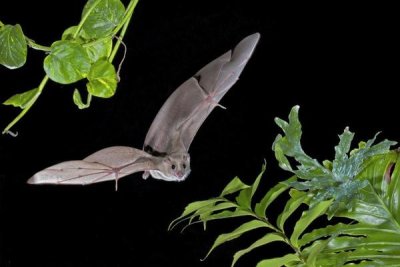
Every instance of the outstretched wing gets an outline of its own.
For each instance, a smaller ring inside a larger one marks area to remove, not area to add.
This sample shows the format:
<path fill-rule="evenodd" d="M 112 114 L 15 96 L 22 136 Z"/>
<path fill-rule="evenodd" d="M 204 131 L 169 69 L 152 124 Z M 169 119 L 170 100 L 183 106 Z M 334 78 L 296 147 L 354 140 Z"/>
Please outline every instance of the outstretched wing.
<path fill-rule="evenodd" d="M 136 172 L 152 170 L 156 169 L 155 164 L 155 158 L 144 151 L 129 147 L 119 146 L 114 146 L 103 149 L 92 154 L 82 160 L 66 161 L 47 168 L 35 174 L 27 182 L 31 184 L 83 184 L 81 185 L 96 183 L 111 180 L 117 180 L 123 177 Z"/>
<path fill-rule="evenodd" d="M 147 134 L 144 145 L 145 151 L 154 151 L 169 154 L 183 151 L 187 152 L 193 139 L 199 128 L 210 113 L 218 104 L 221 99 L 237 80 L 250 57 L 260 37 L 260 33 L 255 33 L 243 39 L 233 50 L 227 52 L 204 67 L 191 78 L 178 87 L 163 105 L 153 122 Z"/>

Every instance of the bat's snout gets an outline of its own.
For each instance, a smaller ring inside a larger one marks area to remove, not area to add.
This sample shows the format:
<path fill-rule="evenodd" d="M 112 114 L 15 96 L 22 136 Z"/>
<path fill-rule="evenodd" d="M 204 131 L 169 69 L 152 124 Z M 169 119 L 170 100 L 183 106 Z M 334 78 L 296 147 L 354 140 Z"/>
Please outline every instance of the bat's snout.
<path fill-rule="evenodd" d="M 178 171 L 175 173 L 176 181 L 181 182 L 185 180 L 189 175 L 190 171 Z"/>

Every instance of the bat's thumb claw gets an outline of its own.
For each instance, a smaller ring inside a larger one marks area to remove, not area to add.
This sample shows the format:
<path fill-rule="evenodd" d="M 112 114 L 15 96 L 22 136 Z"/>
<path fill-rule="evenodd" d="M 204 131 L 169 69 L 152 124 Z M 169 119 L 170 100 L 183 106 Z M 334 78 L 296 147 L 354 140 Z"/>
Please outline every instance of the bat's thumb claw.
<path fill-rule="evenodd" d="M 217 106 L 223 109 L 228 109 L 226 107 L 222 105 L 217 103 L 216 106 Z"/>

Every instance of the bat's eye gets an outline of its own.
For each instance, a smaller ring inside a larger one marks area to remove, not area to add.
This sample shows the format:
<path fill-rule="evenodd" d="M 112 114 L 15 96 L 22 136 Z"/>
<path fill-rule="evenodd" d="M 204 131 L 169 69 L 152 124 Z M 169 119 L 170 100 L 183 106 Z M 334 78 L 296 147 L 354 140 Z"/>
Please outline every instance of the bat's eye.
<path fill-rule="evenodd" d="M 171 168 L 174 170 L 176 167 L 174 164 L 170 166 L 172 167 Z"/>
<path fill-rule="evenodd" d="M 184 169 L 186 168 L 186 164 L 184 164 L 182 165 Z"/>

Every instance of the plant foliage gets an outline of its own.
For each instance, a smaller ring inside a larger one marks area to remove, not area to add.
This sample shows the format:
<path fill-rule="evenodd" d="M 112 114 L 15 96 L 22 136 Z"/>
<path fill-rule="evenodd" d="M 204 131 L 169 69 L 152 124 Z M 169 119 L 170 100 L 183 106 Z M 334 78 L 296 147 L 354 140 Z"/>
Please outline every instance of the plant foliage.
<path fill-rule="evenodd" d="M 351 150 L 351 145 L 354 135 L 347 127 L 339 137 L 339 143 L 335 148 L 334 160 L 321 163 L 307 155 L 303 150 L 300 141 L 302 134 L 301 125 L 298 118 L 298 106 L 291 110 L 288 122 L 280 119 L 274 120 L 284 133 L 276 138 L 272 148 L 282 169 L 292 172 L 293 176 L 269 189 L 261 200 L 253 199 L 266 167 L 264 164 L 261 172 L 252 185 L 246 185 L 237 176 L 226 186 L 218 197 L 191 203 L 187 206 L 181 216 L 172 222 L 169 228 L 171 229 L 184 222 L 190 225 L 197 222 L 202 222 L 205 228 L 207 222 L 218 219 L 226 219 L 236 217 L 244 217 L 248 219 L 232 231 L 219 235 L 205 257 L 221 245 L 256 229 L 264 229 L 264 234 L 247 247 L 240 250 L 234 254 L 231 266 L 235 265 L 241 257 L 259 247 L 269 245 L 274 242 L 283 242 L 292 252 L 279 257 L 261 259 L 256 267 L 293 266 L 333 266 L 399 266 L 400 258 L 400 193 L 399 152 L 389 148 L 397 143 L 386 140 L 376 143 L 376 136 L 366 142 L 360 142 L 357 148 Z M 287 201 L 274 222 L 270 220 L 271 207 L 282 194 L 287 192 Z M 292 225 L 286 224 L 289 219 L 296 222 Z M 316 223 L 317 219 L 324 222 L 324 226 Z M 294 168 L 290 161 L 297 163 Z"/>
<path fill-rule="evenodd" d="M 28 46 L 48 53 L 44 59 L 43 67 L 46 74 L 39 86 L 21 93 L 12 96 L 2 103 L 6 105 L 11 105 L 22 109 L 19 115 L 4 129 L 3 133 L 8 132 L 12 126 L 19 121 L 32 106 L 40 95 L 49 79 L 60 84 L 71 84 L 84 79 L 87 79 L 86 90 L 87 100 L 84 104 L 79 90 L 75 89 L 73 93 L 73 101 L 80 109 L 89 107 L 92 96 L 104 98 L 112 97 L 116 91 L 118 79 L 118 75 L 112 62 L 120 46 L 138 0 L 131 0 L 126 9 L 121 0 L 89 0 L 83 8 L 81 19 L 77 25 L 67 28 L 62 35 L 61 40 L 57 40 L 49 47 L 40 45 L 25 36 L 20 25 L 8 25 L 0 22 L 0 64 L 10 69 L 22 67 L 26 63 Z"/>

